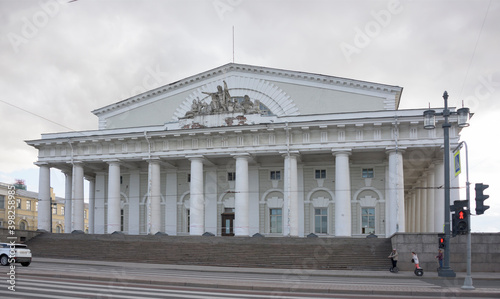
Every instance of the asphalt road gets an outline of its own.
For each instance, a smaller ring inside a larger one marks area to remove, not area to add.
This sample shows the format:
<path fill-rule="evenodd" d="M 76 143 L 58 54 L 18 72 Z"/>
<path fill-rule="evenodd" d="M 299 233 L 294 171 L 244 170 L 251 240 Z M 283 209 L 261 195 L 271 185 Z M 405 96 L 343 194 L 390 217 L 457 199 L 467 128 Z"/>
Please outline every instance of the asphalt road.
<path fill-rule="evenodd" d="M 476 289 L 474 292 L 460 290 L 464 278 L 447 279 L 437 278 L 435 274 L 428 273 L 421 277 L 402 272 L 395 274 L 387 272 L 322 271 L 232 268 L 160 265 L 137 263 L 106 263 L 87 261 L 61 260 L 34 260 L 30 267 L 15 266 L 15 292 L 9 290 L 9 276 L 5 274 L 5 279 L 0 276 L 0 298 L 368 298 L 400 298 L 417 296 L 421 298 L 452 297 L 465 297 L 500 298 L 500 275 L 473 280 Z M 1 272 L 7 273 L 10 268 L 2 266 Z"/>

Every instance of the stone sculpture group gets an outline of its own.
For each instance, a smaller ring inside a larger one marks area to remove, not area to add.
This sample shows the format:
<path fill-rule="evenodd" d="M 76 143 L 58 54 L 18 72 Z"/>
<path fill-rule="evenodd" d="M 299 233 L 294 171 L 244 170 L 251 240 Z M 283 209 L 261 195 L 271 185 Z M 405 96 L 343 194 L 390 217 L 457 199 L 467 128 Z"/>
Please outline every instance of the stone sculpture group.
<path fill-rule="evenodd" d="M 187 111 L 184 118 L 192 118 L 198 115 L 208 115 L 228 113 L 255 114 L 260 112 L 260 102 L 256 100 L 252 102 L 249 96 L 246 94 L 241 102 L 236 99 L 231 98 L 226 82 L 223 80 L 224 88 L 218 84 L 217 88 L 217 92 L 203 92 L 201 93 L 209 95 L 211 99 L 210 103 L 205 102 L 204 99 L 200 100 L 199 98 L 194 99 L 191 106 L 191 110 Z"/>

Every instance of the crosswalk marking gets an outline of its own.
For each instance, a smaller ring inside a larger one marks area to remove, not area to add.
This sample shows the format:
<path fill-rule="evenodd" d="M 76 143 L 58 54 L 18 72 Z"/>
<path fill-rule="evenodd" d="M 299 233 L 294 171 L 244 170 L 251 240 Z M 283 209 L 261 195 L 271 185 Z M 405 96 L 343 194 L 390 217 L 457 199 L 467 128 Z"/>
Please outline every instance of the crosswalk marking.
<path fill-rule="evenodd" d="M 85 268 L 68 265 L 70 266 L 64 268 L 66 272 L 91 274 L 100 273 L 107 273 L 113 278 L 119 278 L 123 276 L 135 275 L 161 277 L 191 278 L 202 279 L 234 280 L 236 274 L 239 281 L 261 281 L 260 274 L 246 273 L 211 272 L 207 273 L 194 271 L 184 270 L 146 269 L 139 269 L 120 267 L 96 267 L 90 266 Z M 319 284 L 326 283 L 334 285 L 354 285 L 359 284 L 359 281 L 350 281 L 348 277 L 308 275 L 306 273 L 302 275 L 297 275 L 277 274 L 273 275 L 269 274 L 266 275 L 266 281 L 271 282 L 291 283 L 290 284 L 298 283 Z M 412 286 L 439 287 L 433 284 L 425 282 L 419 279 L 408 279 L 400 278 L 393 280 L 389 280 L 385 278 L 379 278 L 375 277 L 366 280 L 363 285 L 382 286 Z M 60 268 L 52 267 L 48 265 L 43 266 L 44 271 L 52 270 L 55 271 L 60 271 Z"/>
<path fill-rule="evenodd" d="M 0 290 L 0 294 L 9 294 L 9 298 L 15 298 L 19 296 L 24 296 L 20 298 L 28 296 L 39 298 L 67 299 L 69 293 L 74 298 L 81 296 L 99 296 L 96 298 L 115 298 L 119 299 L 152 298 L 165 298 L 165 296 L 175 296 L 175 298 L 189 298 L 194 299 L 217 298 L 231 299 L 246 298 L 269 298 L 269 294 L 250 294 L 238 295 L 225 292 L 220 292 L 215 290 L 206 292 L 199 291 L 174 290 L 163 288 L 155 288 L 151 286 L 145 287 L 117 286 L 113 290 L 109 285 L 83 282 L 55 281 L 44 279 L 27 279 L 23 278 L 19 280 L 16 292 Z M 288 296 L 281 293 L 280 298 L 286 299 L 309 298 L 318 298 L 316 297 L 305 297 L 298 295 Z M 66 296 L 61 295 L 66 293 Z"/>

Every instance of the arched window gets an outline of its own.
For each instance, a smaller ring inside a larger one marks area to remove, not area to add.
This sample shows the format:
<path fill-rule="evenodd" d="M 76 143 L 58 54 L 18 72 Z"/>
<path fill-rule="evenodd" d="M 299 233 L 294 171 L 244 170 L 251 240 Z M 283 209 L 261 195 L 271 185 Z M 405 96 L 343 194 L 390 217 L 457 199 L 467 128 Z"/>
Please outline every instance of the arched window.
<path fill-rule="evenodd" d="M 19 224 L 19 229 L 21 230 L 25 230 L 27 229 L 27 225 L 26 221 L 21 221 Z"/>

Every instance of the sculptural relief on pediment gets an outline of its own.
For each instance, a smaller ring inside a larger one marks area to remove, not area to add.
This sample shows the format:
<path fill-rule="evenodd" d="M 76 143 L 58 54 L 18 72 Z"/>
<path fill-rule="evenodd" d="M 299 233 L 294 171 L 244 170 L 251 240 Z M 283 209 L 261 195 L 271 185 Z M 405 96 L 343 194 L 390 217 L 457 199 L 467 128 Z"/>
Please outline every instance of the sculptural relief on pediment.
<path fill-rule="evenodd" d="M 191 110 L 186 112 L 184 118 L 193 118 L 199 115 L 232 114 L 261 114 L 260 101 L 256 100 L 252 101 L 248 95 L 244 95 L 244 98 L 236 97 L 231 97 L 226 81 L 223 80 L 224 88 L 218 84 L 216 92 L 202 92 L 202 94 L 206 94 L 208 96 L 202 99 L 196 98 L 192 100 Z"/>

